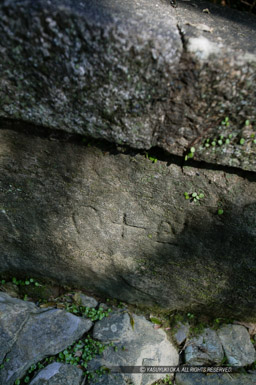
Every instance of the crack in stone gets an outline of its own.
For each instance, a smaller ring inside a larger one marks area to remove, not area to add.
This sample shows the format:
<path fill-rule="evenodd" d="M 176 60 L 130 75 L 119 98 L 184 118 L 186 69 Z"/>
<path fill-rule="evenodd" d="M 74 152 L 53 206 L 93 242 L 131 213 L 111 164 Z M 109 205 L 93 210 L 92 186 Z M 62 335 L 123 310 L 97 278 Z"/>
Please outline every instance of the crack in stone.
<path fill-rule="evenodd" d="M 183 30 L 182 31 L 182 27 L 178 22 L 177 24 L 177 28 L 180 36 L 183 49 L 183 52 L 187 52 L 187 44 L 185 38 L 185 34 Z"/>
<path fill-rule="evenodd" d="M 71 143 L 80 146 L 84 146 L 82 139 L 85 135 L 75 134 L 68 134 L 62 131 L 30 124 L 17 120 L 13 120 L 2 118 L 0 118 L 0 130 L 9 130 L 15 132 L 42 138 L 43 139 L 48 139 L 53 130 L 58 136 L 58 140 L 55 142 L 62 142 Z M 185 164 L 191 167 L 208 170 L 219 171 L 237 175 L 247 179 L 250 181 L 255 181 L 255 172 L 253 171 L 243 170 L 242 168 L 214 163 L 210 163 L 203 161 L 195 160 L 190 160 Z M 145 149 L 135 149 L 126 145 L 125 147 L 124 145 L 125 151 L 119 150 L 117 144 L 108 142 L 104 139 L 99 140 L 91 138 L 93 146 L 103 151 L 107 147 L 110 154 L 117 155 L 121 154 L 133 157 L 139 154 L 145 155 Z M 174 164 L 183 169 L 184 165 L 184 156 L 176 155 L 168 153 L 159 147 L 152 147 L 148 151 L 149 156 L 154 156 L 159 160 L 166 163 L 167 166 Z M 97 212 L 96 208 L 92 207 L 91 208 Z"/>
<path fill-rule="evenodd" d="M 11 226 L 15 234 L 14 238 L 18 241 L 19 241 L 20 234 L 16 228 L 16 227 L 14 223 L 7 213 L 5 209 L 1 209 L 3 210 L 0 210 L 0 212 L 4 215 L 8 222 Z"/>
<path fill-rule="evenodd" d="M 80 231 L 75 217 L 75 212 L 74 214 L 73 212 L 72 217 L 73 224 L 75 228 L 77 233 L 80 235 Z"/>
<path fill-rule="evenodd" d="M 178 247 L 180 246 L 176 243 L 168 242 L 167 242 L 157 240 L 154 242 L 162 244 L 166 244 Z"/>

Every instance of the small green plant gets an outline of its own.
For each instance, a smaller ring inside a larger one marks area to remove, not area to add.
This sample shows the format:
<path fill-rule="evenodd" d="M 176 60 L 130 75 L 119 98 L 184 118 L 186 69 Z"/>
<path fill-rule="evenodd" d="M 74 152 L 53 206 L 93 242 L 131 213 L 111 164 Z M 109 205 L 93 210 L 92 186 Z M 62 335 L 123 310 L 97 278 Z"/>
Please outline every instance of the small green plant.
<path fill-rule="evenodd" d="M 190 313 L 187 313 L 187 318 L 190 320 L 194 319 L 194 314 Z"/>
<path fill-rule="evenodd" d="M 224 210 L 220 208 L 219 208 L 217 212 L 219 214 L 217 215 L 222 215 L 224 212 Z"/>
<path fill-rule="evenodd" d="M 25 281 L 21 280 L 17 280 L 14 276 L 12 279 L 12 283 L 16 285 L 17 286 L 24 286 L 33 285 L 37 287 L 43 285 L 41 285 L 32 278 L 25 279 Z"/>
<path fill-rule="evenodd" d="M 204 193 L 199 193 L 199 194 L 195 192 L 193 192 L 192 195 L 192 197 L 194 201 L 195 202 L 199 200 L 204 198 Z"/>
<path fill-rule="evenodd" d="M 186 200 L 190 200 L 192 202 L 199 202 L 200 200 L 204 198 L 204 196 L 205 196 L 203 192 L 198 192 L 200 193 L 194 192 L 190 193 L 186 192 L 184 192 L 184 196 Z"/>
<path fill-rule="evenodd" d="M 204 324 L 206 323 L 201 322 L 197 319 L 195 318 L 193 314 L 191 315 L 193 316 L 192 318 L 187 316 L 188 320 L 190 324 L 189 331 L 189 335 L 192 336 L 196 336 L 201 335 L 206 325 Z"/>
<path fill-rule="evenodd" d="M 213 325 L 212 325 L 215 330 L 217 330 L 221 325 L 230 323 L 234 322 L 232 320 L 220 317 L 219 318 L 215 318 L 213 321 Z"/>
<path fill-rule="evenodd" d="M 173 383 L 170 377 L 170 375 L 166 375 L 166 376 L 163 380 L 163 382 L 164 384 L 173 385 Z"/>
<path fill-rule="evenodd" d="M 222 135 L 220 135 L 218 140 L 217 141 L 217 142 L 220 146 L 223 145 L 224 136 Z"/>
<path fill-rule="evenodd" d="M 55 357 L 48 357 L 37 363 L 32 365 L 27 371 L 22 379 L 17 379 L 14 384 L 17 385 L 21 385 L 29 383 L 33 376 L 34 376 L 34 372 L 38 371 L 38 370 L 42 369 L 50 363 L 53 363 L 51 362 L 55 361 Z"/>
<path fill-rule="evenodd" d="M 31 374 L 35 369 L 36 371 L 37 366 L 38 365 L 34 364 L 28 369 L 28 373 Z"/>
<path fill-rule="evenodd" d="M 154 324 L 158 325 L 162 325 L 162 321 L 161 320 L 157 318 L 152 316 L 151 318 L 150 316 L 150 321 Z"/>
<path fill-rule="evenodd" d="M 210 147 L 210 139 L 208 139 L 210 138 L 206 139 L 204 145 L 202 146 L 206 148 Z M 216 142 L 215 143 L 216 145 Z"/>
<path fill-rule="evenodd" d="M 227 127 L 231 126 L 230 125 L 229 117 L 225 117 L 225 119 L 220 123 L 224 126 Z"/>
<path fill-rule="evenodd" d="M 217 327 L 218 328 L 220 324 L 221 320 L 220 318 L 216 318 L 216 320 L 215 318 L 213 323 L 215 328 Z"/>
<path fill-rule="evenodd" d="M 196 150 L 195 151 L 195 147 L 191 147 L 189 152 L 187 152 L 189 153 L 185 155 L 185 161 L 187 161 L 189 159 L 193 158 Z"/>
<path fill-rule="evenodd" d="M 84 316 L 91 319 L 92 321 L 101 320 L 105 317 L 107 317 L 112 310 L 111 309 L 107 309 L 105 312 L 103 308 L 99 307 L 101 308 L 97 309 L 88 307 L 80 306 L 76 304 L 72 303 L 74 304 L 66 304 L 66 310 L 71 313 L 82 316 Z"/>
<path fill-rule="evenodd" d="M 220 364 L 220 366 L 227 366 L 228 364 L 228 360 L 226 356 L 225 355 Z"/>
<path fill-rule="evenodd" d="M 146 151 L 145 155 L 146 159 L 148 159 L 153 163 L 157 163 L 157 158 L 153 156 L 149 156 L 149 155 Z"/>
<path fill-rule="evenodd" d="M 85 372 L 88 376 L 88 378 L 93 378 L 93 374 L 87 370 L 88 362 L 93 359 L 97 355 L 101 355 L 107 346 L 114 346 L 114 350 L 117 347 L 112 343 L 104 345 L 100 342 L 95 340 L 88 335 L 85 339 L 81 340 L 74 344 L 70 346 L 62 352 L 57 356 L 57 362 L 62 362 L 77 366 L 78 365 L 84 368 Z"/>
<path fill-rule="evenodd" d="M 256 134 L 254 133 L 253 132 L 250 136 L 250 138 L 255 145 L 256 143 L 256 139 L 255 138 Z"/>
<path fill-rule="evenodd" d="M 84 372 L 88 379 L 94 379 L 95 374 L 100 375 L 104 374 L 106 370 L 102 369 L 96 370 L 95 373 L 91 372 L 87 369 L 88 365 L 88 362 L 94 358 L 98 355 L 102 354 L 106 347 L 112 347 L 115 349 L 116 347 L 114 343 L 104 344 L 98 341 L 94 340 L 91 336 L 87 335 L 86 338 L 80 340 L 69 346 L 64 350 L 55 356 L 48 357 L 30 367 L 23 378 L 16 380 L 15 385 L 21 385 L 29 383 L 34 375 L 35 372 L 45 367 L 49 364 L 53 362 L 60 362 L 80 367 Z"/>
<path fill-rule="evenodd" d="M 9 357 L 8 359 L 7 357 L 0 366 L 0 369 L 3 369 L 4 367 L 4 365 L 5 363 L 10 361 Z"/>
<path fill-rule="evenodd" d="M 199 148 L 202 149 L 212 147 L 212 149 L 215 149 L 215 147 L 221 147 L 221 146 L 230 144 L 230 141 L 232 137 L 232 134 L 231 134 L 227 137 L 226 137 L 223 135 L 217 136 L 219 137 L 214 137 L 213 139 L 207 138 L 204 142 L 202 146 Z"/>
<path fill-rule="evenodd" d="M 244 122 L 243 129 L 246 129 L 245 132 L 246 137 L 240 136 L 236 133 L 228 133 L 226 129 L 230 124 L 229 118 L 227 116 L 221 123 L 220 127 L 219 125 L 219 130 L 224 131 L 222 130 L 226 131 L 226 135 L 222 134 L 217 137 L 217 136 L 212 138 L 208 138 L 204 140 L 200 147 L 200 151 L 206 148 L 210 148 L 211 147 L 214 152 L 216 148 L 221 146 L 228 145 L 229 145 L 232 141 L 234 145 L 240 144 L 238 145 L 243 145 L 247 142 L 249 143 L 251 142 L 255 144 L 256 144 L 255 134 L 253 131 L 250 135 L 250 131 L 248 134 L 248 130 L 252 130 L 252 125 L 250 121 L 248 119 Z"/>
<path fill-rule="evenodd" d="M 190 199 L 190 194 L 188 192 L 184 192 L 185 199 L 188 200 Z"/>

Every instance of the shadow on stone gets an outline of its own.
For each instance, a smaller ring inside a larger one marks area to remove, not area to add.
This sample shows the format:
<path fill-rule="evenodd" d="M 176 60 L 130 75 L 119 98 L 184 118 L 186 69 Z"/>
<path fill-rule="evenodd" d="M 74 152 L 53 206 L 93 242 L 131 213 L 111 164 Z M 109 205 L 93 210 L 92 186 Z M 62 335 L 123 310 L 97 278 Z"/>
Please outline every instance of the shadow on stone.
<path fill-rule="evenodd" d="M 183 311 L 187 309 L 215 316 L 232 316 L 251 319 L 255 313 L 256 225 L 255 181 L 244 179 L 239 175 L 213 170 L 199 170 L 193 167 L 185 167 L 183 171 L 179 165 L 162 162 L 153 163 L 140 153 L 131 156 L 106 149 L 69 141 L 64 137 L 30 135 L 3 127 L 0 133 L 2 138 L 1 166 L 1 202 L 0 207 L 1 233 L 0 272 L 12 275 L 32 276 L 52 279 L 63 285 L 72 285 L 105 296 L 110 296 L 136 304 Z M 191 202 L 183 197 L 185 192 L 203 191 L 205 196 L 200 202 Z M 224 211 L 223 215 L 217 215 L 219 204 Z"/>

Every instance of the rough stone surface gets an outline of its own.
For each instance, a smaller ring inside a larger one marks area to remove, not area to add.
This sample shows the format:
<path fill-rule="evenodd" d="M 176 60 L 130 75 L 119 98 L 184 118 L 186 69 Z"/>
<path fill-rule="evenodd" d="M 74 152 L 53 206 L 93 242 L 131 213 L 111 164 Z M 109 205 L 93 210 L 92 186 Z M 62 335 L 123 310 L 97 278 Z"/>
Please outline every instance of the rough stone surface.
<path fill-rule="evenodd" d="M 82 379 L 83 374 L 82 370 L 72 365 L 64 364 L 55 362 L 42 369 L 30 383 L 30 385 L 81 385 L 83 378 Z"/>
<path fill-rule="evenodd" d="M 161 329 L 155 330 L 154 325 L 143 317 L 128 313 L 124 311 L 119 311 L 112 314 L 108 317 L 96 323 L 93 330 L 93 337 L 103 342 L 114 342 L 118 349 L 116 351 L 111 347 L 105 350 L 102 357 L 91 361 L 88 367 L 95 369 L 101 366 L 110 368 L 114 366 L 149 366 L 154 365 L 159 366 L 178 365 L 179 359 L 178 352 L 168 340 L 165 332 Z M 120 385 L 125 384 L 130 380 L 136 385 L 151 385 L 153 382 L 166 376 L 160 373 L 156 374 L 118 374 L 116 375 Z M 111 384 L 115 379 L 116 374 L 105 375 L 99 382 L 99 384 Z"/>
<path fill-rule="evenodd" d="M 81 293 L 77 293 L 76 299 L 82 306 L 87 307 L 94 308 L 98 305 L 98 301 L 92 297 L 90 297 Z"/>
<path fill-rule="evenodd" d="M 195 158 L 211 162 L 252 170 L 256 169 L 255 153 L 256 147 L 251 136 L 255 131 L 256 48 L 254 36 L 256 21 L 255 16 L 215 6 L 199 0 L 196 7 L 190 2 L 180 0 L 178 9 L 171 8 L 169 0 L 137 0 L 128 1 L 110 0 L 85 0 L 77 2 L 69 0 L 19 0 L 15 1 L 5 0 L 0 3 L 0 86 L 0 117 L 22 120 L 49 127 L 105 139 L 137 148 L 161 147 L 171 153 L 181 155 L 193 145 L 196 149 Z M 232 138 L 228 145 L 199 149 L 207 137 L 212 141 L 222 135 L 227 138 L 232 133 Z M 222 127 L 221 122 L 227 115 L 230 120 L 230 127 Z M 248 118 L 254 124 L 248 128 L 243 126 Z M 245 137 L 245 145 L 240 145 L 240 137 Z M 210 13 L 202 12 L 207 7 Z"/>
<path fill-rule="evenodd" d="M 244 366 L 252 364 L 256 359 L 256 352 L 250 340 L 250 336 L 246 328 L 240 325 L 228 325 L 223 327 L 218 330 L 218 335 L 220 339 L 222 344 L 229 364 L 233 366 Z"/>
<path fill-rule="evenodd" d="M 126 385 L 127 383 L 122 374 L 116 373 L 115 374 L 111 374 L 100 377 L 97 378 L 96 385 Z M 91 385 L 95 384 L 95 382 L 90 384 Z M 129 382 L 128 383 L 129 385 Z"/>
<path fill-rule="evenodd" d="M 181 310 L 191 306 L 193 311 L 208 312 L 215 317 L 224 316 L 234 316 L 242 318 L 253 318 L 256 310 L 255 258 L 256 240 L 255 222 L 256 214 L 256 179 L 254 174 L 227 169 L 195 168 L 181 165 L 176 159 L 168 158 L 153 163 L 141 153 L 121 154 L 110 146 L 87 146 L 77 138 L 66 139 L 62 135 L 41 133 L 33 135 L 23 132 L 18 133 L 3 125 L 0 134 L 1 147 L 0 152 L 0 272 L 15 276 L 50 277 L 63 285 L 69 284 L 102 295 L 133 303 Z M 196 203 L 185 199 L 184 192 L 194 193 L 203 191 L 205 196 Z M 224 215 L 216 215 L 219 207 L 223 207 Z"/>
<path fill-rule="evenodd" d="M 129 2 L 93 0 L 85 0 L 78 2 L 58 0 L 44 1 L 23 0 L 14 2 L 3 1 L 0 8 L 1 29 L 0 31 L 1 41 L 7 41 L 1 48 L 6 58 L 0 62 L 3 73 L 1 82 L 9 94 L 1 93 L 1 116 L 26 120 L 49 127 L 86 134 L 132 145 L 140 148 L 151 147 L 154 133 L 152 122 L 159 119 L 159 105 L 158 101 L 167 97 L 170 75 L 178 64 L 182 49 L 182 45 L 172 7 L 162 1 L 157 4 L 153 1 L 143 0 Z M 15 96 L 16 104 L 11 99 Z"/>
<path fill-rule="evenodd" d="M 176 385 L 234 385 L 254 385 L 256 381 L 256 371 L 252 374 L 208 374 L 208 375 L 196 373 L 193 374 L 189 373 L 181 373 L 176 375 L 175 379 Z"/>
<path fill-rule="evenodd" d="M 18 299 L 11 298 L 8 294 L 4 293 L 0 293 L 0 362 L 2 363 L 6 356 L 10 351 L 13 345 L 17 339 L 20 331 L 28 320 L 30 313 L 36 313 L 39 309 L 33 304 L 28 302 L 24 302 Z"/>
<path fill-rule="evenodd" d="M 1 363 L 4 363 L 4 367 L 0 373 L 0 384 L 13 385 L 15 380 L 22 377 L 30 366 L 47 356 L 57 354 L 75 341 L 91 328 L 92 324 L 90 320 L 80 318 L 61 310 L 55 309 L 39 309 L 33 304 L 9 297 L 7 294 L 0 293 L 0 315 Z"/>
<path fill-rule="evenodd" d="M 103 342 L 113 342 L 113 341 L 117 342 L 129 340 L 133 330 L 130 320 L 129 314 L 126 312 L 115 312 L 108 317 L 96 323 L 93 329 L 93 337 Z M 150 326 L 152 327 L 152 323 Z"/>
<path fill-rule="evenodd" d="M 188 341 L 188 345 L 185 350 L 185 360 L 186 364 L 195 365 L 201 365 L 220 364 L 224 357 L 223 349 L 219 338 L 217 334 L 214 330 L 207 328 L 199 337 L 195 337 Z"/>
<path fill-rule="evenodd" d="M 19 292 L 18 287 L 14 284 L 10 282 L 6 282 L 8 283 L 1 284 L 0 287 L 0 291 L 2 291 L 9 295 L 10 296 L 15 298 L 19 298 Z"/>
<path fill-rule="evenodd" d="M 240 13 L 225 7 L 219 7 L 202 0 L 197 1 L 196 7 L 190 2 L 181 0 L 177 9 L 177 18 L 186 51 L 196 60 L 196 82 L 194 86 L 195 90 L 187 98 L 189 107 L 184 109 L 189 119 L 193 116 L 191 123 L 197 125 L 198 133 L 190 143 L 189 147 L 194 146 L 196 151 L 193 158 L 212 163 L 223 164 L 235 167 L 240 167 L 246 170 L 256 170 L 256 145 L 254 141 L 256 128 L 255 123 L 256 105 L 251 98 L 255 98 L 256 94 L 254 85 L 256 80 L 255 63 L 256 44 L 251 39 L 255 32 L 256 24 L 256 16 L 251 17 L 246 13 Z M 179 131 L 180 133 L 187 134 L 189 124 L 185 118 Z M 222 123 L 225 117 L 229 118 L 228 125 Z M 206 140 L 209 140 L 210 148 L 205 148 Z M 243 145 L 239 144 L 242 137 L 245 141 Z M 245 125 L 246 120 L 250 121 L 249 126 Z M 191 91 L 191 78 L 188 87 Z M 219 145 L 218 140 L 222 140 L 223 144 Z M 210 144 L 216 142 L 216 147 Z M 193 93 L 194 101 L 190 98 Z M 209 13 L 202 10 L 208 9 Z"/>
<path fill-rule="evenodd" d="M 99 308 L 102 308 L 104 310 L 108 310 L 108 308 L 109 308 L 107 304 L 103 303 L 100 303 L 99 306 Z"/>
<path fill-rule="evenodd" d="M 189 334 L 189 331 L 190 327 L 188 323 L 184 324 L 180 322 L 179 322 L 175 328 L 177 330 L 174 335 L 175 340 L 178 345 L 181 345 L 187 338 Z"/>

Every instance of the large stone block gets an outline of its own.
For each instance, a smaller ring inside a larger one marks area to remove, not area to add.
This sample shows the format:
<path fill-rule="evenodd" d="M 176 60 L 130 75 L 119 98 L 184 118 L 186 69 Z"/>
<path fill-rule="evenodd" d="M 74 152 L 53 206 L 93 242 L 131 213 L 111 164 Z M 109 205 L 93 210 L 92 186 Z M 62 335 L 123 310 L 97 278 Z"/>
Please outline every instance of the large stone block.
<path fill-rule="evenodd" d="M 69 0 L 14 0 L 3 0 L 0 6 L 0 117 L 22 120 L 49 127 L 105 139 L 137 148 L 149 149 L 153 146 L 158 146 L 173 154 L 182 155 L 193 146 L 196 150 L 194 157 L 206 161 L 238 167 L 248 170 L 256 170 L 255 156 L 256 146 L 254 142 L 255 126 L 256 52 L 254 35 L 256 23 L 256 17 L 230 10 L 225 10 L 200 0 L 195 8 L 191 2 L 179 1 L 177 9 L 172 8 L 169 1 L 139 0 L 122 1 L 116 0 L 83 0 L 78 2 Z M 207 148 L 203 146 L 206 139 L 218 145 Z M 225 117 L 229 118 L 229 126 L 220 124 Z M 222 146 L 217 140 L 224 141 Z M 244 124 L 250 120 L 249 126 Z M 202 11 L 208 9 L 208 14 Z"/>
<path fill-rule="evenodd" d="M 79 2 L 58 0 L 44 1 L 22 0 L 13 2 L 5 1 L 0 6 L 1 29 L 0 33 L 3 56 L 0 62 L 1 68 L 1 116 L 31 121 L 38 124 L 71 132 L 81 133 L 122 143 L 127 143 L 135 147 L 151 147 L 153 132 L 152 120 L 159 119 L 158 100 L 167 96 L 170 74 L 178 64 L 183 49 L 172 8 L 163 2 L 157 4 L 153 1 L 142 0 L 129 2 L 94 0 L 84 0 Z"/>
<path fill-rule="evenodd" d="M 104 343 L 113 341 L 117 347 L 118 352 L 109 347 L 104 351 L 102 357 L 97 357 L 88 364 L 89 368 L 94 370 L 102 367 L 106 367 L 110 368 L 110 374 L 105 375 L 98 382 L 99 385 L 109 385 L 116 382 L 114 381 L 118 372 L 118 384 L 123 385 L 131 382 L 135 385 L 150 385 L 166 377 L 164 373 L 145 373 L 147 374 L 125 372 L 125 366 L 128 368 L 146 366 L 175 366 L 179 364 L 179 355 L 177 350 L 173 344 L 169 341 L 165 332 L 159 329 L 155 330 L 153 324 L 144 318 L 145 317 L 123 312 L 116 312 L 111 314 L 108 318 L 97 322 L 94 327 L 93 332 L 93 336 Z M 93 385 L 93 380 L 88 384 Z M 122 374 L 122 366 L 124 370 Z M 113 371 L 111 374 L 111 367 Z"/>
<path fill-rule="evenodd" d="M 2 128 L 0 163 L 1 182 L 0 191 L 0 270 L 9 274 L 52 278 L 62 284 L 69 284 L 133 303 L 160 307 L 173 310 L 190 308 L 219 316 L 228 315 L 252 318 L 255 311 L 256 232 L 255 228 L 256 208 L 256 181 L 253 173 L 230 169 L 218 170 L 183 167 L 177 162 L 158 161 L 154 164 L 141 153 L 126 154 L 119 153 L 111 146 L 87 146 L 77 137 L 67 139 L 43 132 L 33 135 Z M 221 216 L 217 213 L 220 208 L 225 212 Z M 184 192 L 188 193 L 189 199 L 185 199 Z M 192 198 L 194 192 L 200 199 Z"/>
<path fill-rule="evenodd" d="M 91 320 L 78 317 L 63 310 L 47 308 L 48 309 L 40 309 L 34 304 L 25 302 L 21 300 L 12 298 L 6 294 L 0 292 L 0 338 L 1 342 L 0 357 L 0 361 L 3 365 L 0 372 L 0 384 L 13 385 L 16 380 L 23 377 L 28 369 L 34 364 L 48 356 L 54 355 L 60 352 L 85 334 L 91 328 L 92 324 Z"/>

